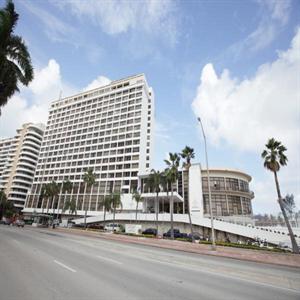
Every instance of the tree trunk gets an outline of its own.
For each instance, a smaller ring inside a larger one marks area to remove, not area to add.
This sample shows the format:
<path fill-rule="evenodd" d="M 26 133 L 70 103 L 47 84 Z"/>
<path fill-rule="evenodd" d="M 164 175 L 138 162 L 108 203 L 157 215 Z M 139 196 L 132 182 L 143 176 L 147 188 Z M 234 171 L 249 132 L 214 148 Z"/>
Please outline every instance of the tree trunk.
<path fill-rule="evenodd" d="M 156 197 L 155 207 L 156 217 L 156 236 L 158 239 L 158 194 L 157 192 Z"/>
<path fill-rule="evenodd" d="M 113 233 L 115 229 L 115 213 L 116 209 L 114 206 L 113 211 Z"/>
<path fill-rule="evenodd" d="M 173 199 L 174 201 L 173 196 L 173 183 L 171 186 L 171 194 L 170 209 L 170 213 L 171 229 L 171 239 L 174 239 L 174 231 L 173 216 L 174 204 Z"/>
<path fill-rule="evenodd" d="M 105 225 L 106 213 L 106 209 L 104 209 L 104 214 L 103 227 L 104 232 L 105 230 Z"/>
<path fill-rule="evenodd" d="M 289 233 L 292 245 L 293 253 L 299 254 L 299 248 L 297 244 L 296 240 L 291 227 L 285 211 L 282 198 L 281 196 L 279 184 L 278 180 L 277 173 L 278 172 L 274 171 L 274 174 L 276 186 L 278 196 L 278 200 L 279 204 L 281 210 Z"/>
<path fill-rule="evenodd" d="M 87 229 L 87 225 L 86 221 L 87 215 L 87 209 L 85 209 L 84 221 L 84 225 L 85 229 Z"/>
<path fill-rule="evenodd" d="M 138 201 L 136 204 L 136 222 L 137 224 L 137 220 L 138 206 Z"/>

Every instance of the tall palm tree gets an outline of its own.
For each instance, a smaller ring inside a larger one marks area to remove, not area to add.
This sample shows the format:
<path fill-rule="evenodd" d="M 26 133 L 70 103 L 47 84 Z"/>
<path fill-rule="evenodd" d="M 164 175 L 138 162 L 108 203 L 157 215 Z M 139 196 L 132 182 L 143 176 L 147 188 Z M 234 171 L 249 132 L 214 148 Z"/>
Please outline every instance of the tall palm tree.
<path fill-rule="evenodd" d="M 169 158 L 168 160 L 164 160 L 167 165 L 167 169 L 165 171 L 166 176 L 167 180 L 171 183 L 171 191 L 170 210 L 171 232 L 171 239 L 174 239 L 174 223 L 173 219 L 174 203 L 174 182 L 175 184 L 178 178 L 178 170 L 180 162 L 180 156 L 176 153 L 169 153 Z"/>
<path fill-rule="evenodd" d="M 160 171 L 155 171 L 157 170 L 152 169 L 150 174 L 148 178 L 147 186 L 152 190 L 150 191 L 154 191 L 156 195 L 155 205 L 156 221 L 156 237 L 158 237 L 158 220 L 159 206 L 159 202 L 158 197 L 160 190 L 161 192 L 161 187 L 163 175 Z"/>
<path fill-rule="evenodd" d="M 48 211 L 50 206 L 51 208 L 52 208 L 55 197 L 57 197 L 59 195 L 60 189 L 59 184 L 54 181 L 53 181 L 50 183 L 46 184 L 45 189 L 45 195 L 51 198 L 51 200 L 50 205 L 49 204 L 47 209 Z M 53 213 L 53 218 L 54 216 L 54 211 Z"/>
<path fill-rule="evenodd" d="M 70 199 L 66 201 L 64 205 L 63 212 L 66 212 L 64 211 L 69 210 L 69 214 L 73 215 L 75 212 L 75 216 L 77 213 L 76 200 L 74 199 Z"/>
<path fill-rule="evenodd" d="M 132 196 L 136 203 L 136 224 L 137 222 L 137 218 L 138 208 L 139 202 L 140 204 L 143 200 L 143 199 L 141 195 L 138 191 L 134 191 L 133 196 Z"/>
<path fill-rule="evenodd" d="M 112 193 L 111 196 L 111 208 L 113 212 L 113 231 L 114 233 L 115 223 L 115 215 L 117 208 L 120 208 L 121 211 L 122 209 L 121 194 L 119 193 Z"/>
<path fill-rule="evenodd" d="M 104 197 L 103 206 L 104 211 L 103 224 L 103 228 L 105 228 L 106 214 L 107 211 L 108 213 L 111 209 L 112 205 L 112 196 L 109 194 Z"/>
<path fill-rule="evenodd" d="M 291 227 L 285 210 L 283 201 L 280 190 L 278 178 L 277 174 L 281 166 L 286 166 L 288 161 L 287 157 L 284 152 L 288 149 L 284 146 L 281 142 L 277 141 L 273 138 L 268 140 L 266 146 L 265 144 L 266 149 L 262 153 L 261 155 L 264 160 L 264 167 L 269 170 L 273 172 L 275 181 L 278 198 L 278 202 L 283 216 L 288 229 L 292 245 L 293 253 L 299 253 L 299 248 L 297 244 Z"/>
<path fill-rule="evenodd" d="M 62 192 L 64 193 L 68 192 L 66 193 L 70 193 L 71 192 L 73 187 L 73 183 L 68 179 L 64 181 L 62 185 Z"/>
<path fill-rule="evenodd" d="M 96 178 L 96 174 L 94 173 L 92 168 L 90 168 L 84 173 L 83 178 L 83 180 L 85 184 L 86 187 L 90 188 L 95 184 Z M 85 202 L 86 202 L 84 198 L 85 209 L 84 224 L 85 228 L 87 227 L 86 220 L 87 213 L 88 207 Z"/>
<path fill-rule="evenodd" d="M 187 172 L 187 177 L 189 181 L 189 171 L 191 164 L 191 158 L 192 160 L 195 156 L 194 149 L 190 147 L 186 146 L 179 155 L 185 160 L 183 163 L 183 168 L 185 168 Z M 188 205 L 188 212 L 190 227 L 192 238 L 192 242 L 194 242 L 193 229 L 191 217 L 191 213 L 190 200 L 189 198 Z"/>
<path fill-rule="evenodd" d="M 14 3 L 10 0 L 7 0 L 6 6 L 0 10 L 0 108 L 5 105 L 10 97 L 17 91 L 19 91 L 18 84 L 20 82 L 26 86 L 33 80 L 33 67 L 32 67 L 30 55 L 24 42 L 21 37 L 13 34 L 13 32 L 17 24 L 19 16 L 15 11 Z"/>
<path fill-rule="evenodd" d="M 67 200 L 66 200 L 64 204 L 63 207 L 63 212 L 69 209 L 69 212 L 70 214 L 72 210 L 72 215 L 75 211 L 76 213 L 76 201 L 72 201 L 71 199 Z M 71 193 L 73 187 L 73 183 L 68 179 L 64 181 L 63 182 L 61 188 L 61 192 L 62 194 Z M 74 205 L 75 202 L 75 207 Z M 66 197 L 64 198 L 66 199 Z M 59 204 L 58 206 L 60 206 Z"/>

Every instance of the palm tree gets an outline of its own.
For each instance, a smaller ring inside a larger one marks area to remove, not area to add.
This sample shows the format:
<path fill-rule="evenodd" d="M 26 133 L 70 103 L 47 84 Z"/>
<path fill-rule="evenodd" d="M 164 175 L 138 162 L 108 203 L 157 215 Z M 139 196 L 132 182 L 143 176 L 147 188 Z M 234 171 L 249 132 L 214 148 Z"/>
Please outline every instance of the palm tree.
<path fill-rule="evenodd" d="M 111 208 L 113 212 L 113 231 L 114 233 L 115 223 L 115 217 L 116 209 L 119 207 L 121 211 L 122 209 L 121 194 L 119 193 L 112 193 L 111 196 Z"/>
<path fill-rule="evenodd" d="M 156 219 L 156 237 L 158 237 L 158 217 L 159 209 L 158 196 L 161 189 L 160 189 L 162 182 L 163 174 L 159 171 L 152 169 L 150 174 L 148 178 L 147 186 L 152 190 L 150 191 L 154 191 L 156 195 L 155 207 Z"/>
<path fill-rule="evenodd" d="M 169 160 L 164 160 L 168 167 L 165 171 L 166 176 L 167 180 L 171 183 L 171 194 L 170 207 L 171 235 L 171 239 L 174 239 L 174 224 L 173 220 L 174 202 L 173 194 L 174 192 L 174 182 L 175 184 L 178 178 L 178 171 L 180 160 L 180 156 L 176 153 L 169 153 Z"/>
<path fill-rule="evenodd" d="M 46 189 L 44 185 L 41 186 L 39 197 L 38 200 L 38 209 L 41 205 L 42 209 L 42 213 L 43 211 L 43 200 L 47 197 L 46 194 Z"/>
<path fill-rule="evenodd" d="M 12 217 L 13 215 L 16 211 L 16 209 L 13 203 L 14 202 L 12 202 L 8 200 L 6 195 L 4 191 L 2 190 L 0 190 L 0 221 L 4 215 L 4 217 Z"/>
<path fill-rule="evenodd" d="M 103 227 L 105 230 L 105 228 L 106 212 L 110 211 L 112 206 L 112 199 L 111 195 L 107 195 L 104 197 L 103 206 L 104 212 L 103 223 Z"/>
<path fill-rule="evenodd" d="M 278 178 L 277 173 L 280 169 L 281 166 L 286 166 L 288 161 L 287 157 L 284 152 L 288 149 L 284 146 L 281 142 L 277 141 L 273 138 L 268 140 L 266 146 L 265 144 L 266 149 L 262 153 L 261 155 L 264 160 L 264 167 L 269 170 L 273 172 L 275 181 L 278 198 L 279 205 L 287 227 L 288 229 L 292 245 L 293 253 L 299 253 L 299 249 L 297 244 L 284 207 L 284 203 L 281 195 Z"/>
<path fill-rule="evenodd" d="M 66 201 L 64 205 L 63 212 L 66 212 L 64 211 L 69 210 L 69 214 L 73 215 L 75 212 L 75 216 L 77 213 L 76 200 L 74 199 L 70 199 Z"/>
<path fill-rule="evenodd" d="M 5 206 L 7 199 L 6 195 L 3 190 L 0 190 L 0 220 L 1 220 L 5 210 Z"/>
<path fill-rule="evenodd" d="M 94 173 L 92 168 L 90 168 L 84 173 L 83 178 L 84 182 L 86 186 L 86 187 L 91 188 L 94 184 L 96 180 L 96 174 Z M 86 204 L 86 202 L 84 198 L 85 210 L 84 225 L 86 229 L 87 224 L 86 223 L 86 219 L 88 207 Z"/>
<path fill-rule="evenodd" d="M 59 184 L 54 181 L 52 181 L 52 182 L 45 185 L 45 196 L 50 197 L 51 199 L 50 205 L 48 205 L 48 210 L 49 212 L 49 207 L 52 207 L 53 203 L 55 197 L 59 195 L 60 189 Z M 54 216 L 54 213 L 53 214 Z"/>
<path fill-rule="evenodd" d="M 68 192 L 66 193 L 70 193 L 71 192 L 73 187 L 73 183 L 68 179 L 64 181 L 62 185 L 62 192 L 64 193 Z"/>
<path fill-rule="evenodd" d="M 136 202 L 136 224 L 137 222 L 137 218 L 138 208 L 139 202 L 140 204 L 143 200 L 143 199 L 141 195 L 138 191 L 134 191 L 133 196 L 133 198 Z"/>
<path fill-rule="evenodd" d="M 70 214 L 72 210 L 72 215 L 75 211 L 76 214 L 76 203 L 75 199 L 73 202 L 70 198 L 69 200 L 66 200 L 63 207 L 63 212 L 69 209 L 69 212 Z M 62 187 L 62 194 L 71 193 L 73 187 L 73 183 L 68 179 L 64 181 L 63 180 Z"/>
<path fill-rule="evenodd" d="M 17 24 L 19 16 L 15 11 L 14 5 L 11 0 L 7 0 L 6 6 L 0 10 L 0 107 L 5 105 L 10 97 L 17 91 L 19 91 L 18 82 L 20 82 L 26 86 L 33 80 L 33 67 L 32 67 L 30 55 L 24 42 L 21 37 L 13 34 L 13 32 Z"/>
<path fill-rule="evenodd" d="M 181 157 L 186 160 L 183 163 L 183 168 L 185 168 L 187 172 L 187 177 L 189 181 L 189 171 L 191 164 L 191 158 L 192 160 L 195 156 L 194 149 L 190 147 L 186 146 L 182 151 L 180 154 Z M 191 212 L 190 201 L 188 201 L 188 212 L 190 227 L 192 238 L 192 242 L 194 242 L 193 229 L 191 217 Z"/>

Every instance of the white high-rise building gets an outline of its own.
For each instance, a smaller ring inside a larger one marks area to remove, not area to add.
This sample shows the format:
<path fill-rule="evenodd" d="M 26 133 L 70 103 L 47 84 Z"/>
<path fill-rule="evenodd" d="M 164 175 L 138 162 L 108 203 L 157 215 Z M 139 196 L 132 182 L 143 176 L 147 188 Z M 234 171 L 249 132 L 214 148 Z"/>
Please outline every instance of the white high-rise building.
<path fill-rule="evenodd" d="M 67 200 L 76 200 L 77 214 L 83 214 L 86 210 L 88 215 L 94 215 L 103 211 L 103 202 L 105 195 L 114 192 L 122 192 L 123 210 L 131 210 L 131 199 L 130 192 L 138 189 L 138 174 L 148 172 L 151 168 L 151 156 L 153 156 L 154 112 L 154 95 L 152 89 L 148 86 L 145 76 L 141 74 L 112 82 L 108 85 L 55 101 L 51 105 L 34 182 L 30 195 L 28 196 L 24 212 L 50 212 L 61 213 Z M 61 188 L 58 197 L 40 197 L 42 186 L 53 181 L 57 182 Z M 92 187 L 88 187 L 83 180 L 83 174 L 90 168 L 96 175 L 96 181 Z M 63 191 L 63 182 L 67 180 L 71 181 L 73 185 L 72 191 Z"/>
<path fill-rule="evenodd" d="M 15 207 L 22 209 L 24 206 L 27 194 L 31 188 L 35 172 L 37 162 L 42 141 L 44 126 L 43 124 L 35 124 L 29 123 L 23 125 L 22 128 L 17 130 L 17 135 L 14 137 L 0 140 L 0 189 L 4 191 L 9 201 L 13 201 Z"/>

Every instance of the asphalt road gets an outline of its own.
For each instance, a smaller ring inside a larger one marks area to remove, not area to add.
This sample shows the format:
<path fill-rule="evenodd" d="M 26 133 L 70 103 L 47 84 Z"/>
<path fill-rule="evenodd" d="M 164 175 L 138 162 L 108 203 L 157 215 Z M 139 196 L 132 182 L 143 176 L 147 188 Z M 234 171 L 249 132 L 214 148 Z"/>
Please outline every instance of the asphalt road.
<path fill-rule="evenodd" d="M 33 300 L 37 299 L 48 300 L 64 299 L 68 300 L 101 299 L 170 299 L 175 300 L 204 299 L 281 299 L 300 299 L 300 269 L 290 268 L 188 253 L 139 245 L 129 244 L 89 237 L 76 236 L 66 233 L 29 227 L 17 228 L 0 225 L 0 300 Z"/>

